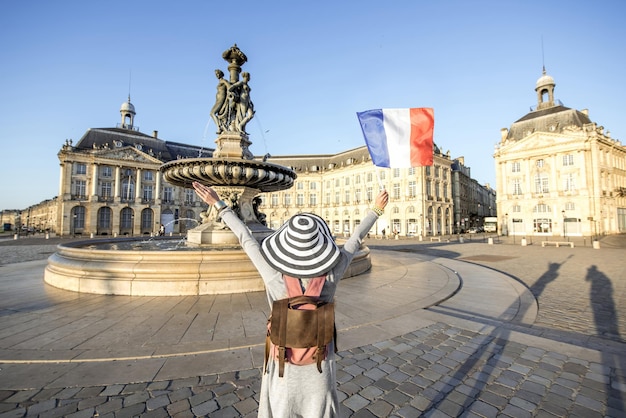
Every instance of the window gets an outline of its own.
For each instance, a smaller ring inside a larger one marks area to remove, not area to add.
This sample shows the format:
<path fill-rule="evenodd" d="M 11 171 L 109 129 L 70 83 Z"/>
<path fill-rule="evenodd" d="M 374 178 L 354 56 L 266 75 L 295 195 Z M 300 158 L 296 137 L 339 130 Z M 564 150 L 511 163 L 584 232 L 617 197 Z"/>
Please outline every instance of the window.
<path fill-rule="evenodd" d="M 108 198 L 110 198 L 112 195 L 111 190 L 112 192 L 112 183 L 110 182 L 102 182 L 101 185 L 101 194 L 100 192 L 101 197 Z"/>
<path fill-rule="evenodd" d="M 120 227 L 126 229 L 130 229 L 132 226 L 133 213 L 132 209 L 128 208 L 124 208 L 123 210 L 122 208 L 120 223 Z"/>
<path fill-rule="evenodd" d="M 361 201 L 361 189 L 359 188 L 355 190 L 355 199 L 356 203 L 360 203 Z"/>
<path fill-rule="evenodd" d="M 107 207 L 102 207 L 98 212 L 98 224 L 97 224 L 99 229 L 109 229 L 111 226 L 111 217 L 112 212 L 111 208 Z"/>
<path fill-rule="evenodd" d="M 544 160 L 542 159 L 538 159 L 536 162 L 536 166 L 539 168 L 543 168 L 545 164 Z"/>
<path fill-rule="evenodd" d="M 127 201 L 131 200 L 134 196 L 134 183 L 129 178 L 125 178 L 122 182 L 122 195 L 121 197 L 123 201 Z"/>
<path fill-rule="evenodd" d="M 152 210 L 148 209 L 146 209 L 141 212 L 141 226 L 142 230 L 148 230 L 152 229 L 153 221 L 153 214 Z"/>
<path fill-rule="evenodd" d="M 171 187 L 164 187 L 163 194 L 163 202 L 170 203 L 174 202 L 173 201 L 173 188 Z"/>
<path fill-rule="evenodd" d="M 408 175 L 411 176 L 415 174 L 415 169 L 416 168 L 412 167 L 408 169 Z"/>
<path fill-rule="evenodd" d="M 520 179 L 514 179 L 513 182 L 513 195 L 520 195 L 524 194 L 522 192 L 521 183 Z"/>
<path fill-rule="evenodd" d="M 340 192 L 338 191 L 335 192 L 334 203 L 338 205 L 340 202 Z"/>
<path fill-rule="evenodd" d="M 426 193 L 429 199 L 433 198 L 432 197 L 432 186 L 430 181 L 426 181 Z"/>
<path fill-rule="evenodd" d="M 396 178 L 400 177 L 400 169 L 398 168 L 394 168 L 393 171 L 393 177 Z"/>
<path fill-rule="evenodd" d="M 400 184 L 398 183 L 394 183 L 393 185 L 393 189 L 392 193 L 393 195 L 393 199 L 400 199 Z"/>
<path fill-rule="evenodd" d="M 277 193 L 273 193 L 271 196 L 271 206 L 273 207 L 278 207 L 279 197 Z"/>
<path fill-rule="evenodd" d="M 73 222 L 74 232 L 76 232 L 76 229 L 81 229 L 85 227 L 85 207 L 83 206 L 78 206 L 73 209 Z"/>
<path fill-rule="evenodd" d="M 185 189 L 185 204 L 192 204 L 194 201 L 195 197 L 195 193 L 193 189 Z"/>
<path fill-rule="evenodd" d="M 349 177 L 345 177 L 344 181 L 344 185 L 349 186 L 350 184 L 350 179 Z"/>
<path fill-rule="evenodd" d="M 575 204 L 575 203 L 570 201 L 565 203 L 565 210 L 570 211 L 574 211 L 576 209 Z"/>
<path fill-rule="evenodd" d="M 325 197 L 325 203 L 326 205 L 330 205 L 331 201 L 331 196 L 330 192 L 326 192 Z"/>
<path fill-rule="evenodd" d="M 304 190 L 304 183 L 302 182 L 298 182 L 296 185 L 296 189 L 299 190 Z"/>
<path fill-rule="evenodd" d="M 373 200 L 373 188 L 370 186 L 369 185 L 366 189 L 366 198 L 368 202 L 374 201 Z"/>
<path fill-rule="evenodd" d="M 304 205 L 304 194 L 302 193 L 297 193 L 296 198 L 296 204 L 299 208 L 300 207 Z"/>
<path fill-rule="evenodd" d="M 111 178 L 112 176 L 112 167 L 108 166 L 102 166 L 101 169 L 101 176 L 104 177 Z"/>
<path fill-rule="evenodd" d="M 82 180 L 75 180 L 74 185 L 74 196 L 79 197 L 85 197 L 86 195 L 86 181 Z"/>
<path fill-rule="evenodd" d="M 574 191 L 576 190 L 576 186 L 575 177 L 573 173 L 567 173 L 569 174 L 565 174 L 563 179 L 564 183 L 563 187 L 565 191 Z"/>
<path fill-rule="evenodd" d="M 563 166 L 573 166 L 574 164 L 574 159 L 572 154 L 566 154 L 568 155 L 563 155 Z"/>
<path fill-rule="evenodd" d="M 537 174 L 535 177 L 535 193 L 543 194 L 544 193 L 548 193 L 549 191 L 549 183 L 547 175 L 543 174 Z"/>
<path fill-rule="evenodd" d="M 515 161 L 517 162 L 512 162 L 511 168 L 511 172 L 516 173 L 522 172 L 521 171 L 521 166 L 520 162 L 519 162 Z"/>
<path fill-rule="evenodd" d="M 355 184 L 360 184 L 361 182 L 361 176 L 359 175 L 358 174 L 355 178 Z"/>
<path fill-rule="evenodd" d="M 144 172 L 144 176 L 143 176 L 145 181 L 153 181 L 153 177 L 154 173 L 151 171 L 147 170 L 145 171 Z"/>
<path fill-rule="evenodd" d="M 521 205 L 513 205 L 512 208 L 512 212 L 517 213 L 521 212 Z"/>
<path fill-rule="evenodd" d="M 290 206 L 291 204 L 291 194 L 289 193 L 285 193 L 284 198 L 284 202 L 285 206 Z"/>
<path fill-rule="evenodd" d="M 344 203 L 349 204 L 350 202 L 350 192 L 349 190 L 345 190 L 344 193 Z"/>
<path fill-rule="evenodd" d="M 534 213 L 551 213 L 551 208 L 549 205 L 545 204 L 539 204 L 535 206 L 533 210 Z"/>
<path fill-rule="evenodd" d="M 309 196 L 309 205 L 312 206 L 316 206 L 317 204 L 317 194 L 315 193 L 311 193 Z"/>
<path fill-rule="evenodd" d="M 83 163 L 75 163 L 75 174 L 82 175 L 86 174 L 86 165 Z"/>
<path fill-rule="evenodd" d="M 431 174 L 431 166 L 426 166 L 426 170 L 425 171 L 427 176 L 430 176 Z"/>
<path fill-rule="evenodd" d="M 317 182 L 310 182 L 309 187 L 310 190 L 317 190 Z"/>
<path fill-rule="evenodd" d="M 340 180 L 341 179 L 337 178 L 335 180 L 335 187 L 339 187 L 340 185 Z"/>
<path fill-rule="evenodd" d="M 153 197 L 153 186 L 151 185 L 144 185 L 143 188 L 143 197 L 144 201 L 151 201 Z"/>
<path fill-rule="evenodd" d="M 408 186 L 408 192 L 409 198 L 414 198 L 416 197 L 417 185 L 416 181 L 409 181 Z"/>
<path fill-rule="evenodd" d="M 368 182 L 372 182 L 373 178 L 373 174 L 370 172 L 368 173 L 367 174 L 366 181 Z"/>

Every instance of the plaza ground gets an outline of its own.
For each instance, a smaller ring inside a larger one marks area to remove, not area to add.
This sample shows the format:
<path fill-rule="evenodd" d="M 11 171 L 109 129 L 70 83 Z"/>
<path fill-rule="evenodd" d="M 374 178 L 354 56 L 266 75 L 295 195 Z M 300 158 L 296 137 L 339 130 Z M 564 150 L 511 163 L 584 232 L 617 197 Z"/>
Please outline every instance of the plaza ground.
<path fill-rule="evenodd" d="M 541 416 L 623 416 L 626 412 L 626 236 L 603 237 L 597 250 L 586 237 L 569 237 L 575 247 L 542 247 L 537 239 L 522 248 L 519 237 L 492 237 L 492 245 L 484 234 L 467 234 L 462 244 L 456 235 L 437 241 L 367 239 L 374 265 L 369 273 L 342 281 L 337 292 L 337 315 L 339 358 L 339 388 L 343 415 L 356 417 Z M 113 417 L 205 416 L 220 417 L 255 416 L 260 382 L 265 321 L 270 309 L 262 291 L 239 295 L 167 297 L 133 297 L 78 294 L 53 288 L 42 282 L 47 257 L 54 252 L 56 244 L 69 239 L 34 237 L 0 239 L 0 418 L 28 416 Z"/>

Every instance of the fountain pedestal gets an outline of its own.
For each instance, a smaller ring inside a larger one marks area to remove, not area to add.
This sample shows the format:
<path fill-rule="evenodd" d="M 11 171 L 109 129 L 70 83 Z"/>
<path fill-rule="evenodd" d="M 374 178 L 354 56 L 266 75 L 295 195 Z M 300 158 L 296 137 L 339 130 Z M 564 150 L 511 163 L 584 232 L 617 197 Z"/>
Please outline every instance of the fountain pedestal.
<path fill-rule="evenodd" d="M 258 218 L 259 214 L 255 210 L 254 199 L 258 194 L 260 190 L 244 186 L 237 187 L 229 186 L 215 186 L 214 188 L 221 197 L 226 201 L 230 201 L 232 208 L 246 225 L 256 239 L 260 241 L 273 232 L 273 231 L 261 223 Z M 213 245 L 211 246 L 228 245 L 240 245 L 237 237 L 222 223 L 216 218 L 216 214 L 214 209 L 210 207 L 207 211 L 205 222 L 187 232 L 187 244 L 194 246 Z"/>

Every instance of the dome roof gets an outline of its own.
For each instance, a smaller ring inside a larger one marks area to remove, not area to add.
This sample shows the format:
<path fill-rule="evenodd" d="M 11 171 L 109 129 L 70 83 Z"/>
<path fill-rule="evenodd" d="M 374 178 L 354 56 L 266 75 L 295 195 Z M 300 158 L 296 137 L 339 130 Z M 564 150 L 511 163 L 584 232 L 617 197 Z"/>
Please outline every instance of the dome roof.
<path fill-rule="evenodd" d="M 134 106 L 130 101 L 130 97 L 127 102 L 122 103 L 120 110 L 120 112 L 129 112 L 134 114 L 135 112 L 135 110 Z"/>
<path fill-rule="evenodd" d="M 536 84 L 536 88 L 537 88 L 548 85 L 555 85 L 555 82 L 552 76 L 547 75 L 545 69 L 543 71 L 543 75 L 537 80 Z"/>

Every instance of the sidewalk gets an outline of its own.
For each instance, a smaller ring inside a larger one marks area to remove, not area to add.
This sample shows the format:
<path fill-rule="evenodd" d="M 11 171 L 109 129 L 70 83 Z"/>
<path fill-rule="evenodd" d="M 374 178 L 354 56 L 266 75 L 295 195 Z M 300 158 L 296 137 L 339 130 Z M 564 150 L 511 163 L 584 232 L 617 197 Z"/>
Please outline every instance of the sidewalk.
<path fill-rule="evenodd" d="M 338 344 L 340 351 L 339 388 L 344 415 L 357 417 L 476 416 L 623 416 L 626 409 L 626 267 L 619 241 L 615 248 L 518 246 L 501 240 L 492 246 L 482 242 L 419 242 L 415 240 L 371 240 L 366 243 L 372 250 L 373 268 L 368 274 L 343 281 L 337 292 Z M 263 292 L 240 295 L 146 298 L 76 294 L 46 286 L 42 279 L 45 260 L 53 245 L 0 245 L 0 284 L 3 296 L 0 307 L 0 417 L 107 416 L 200 416 L 223 417 L 256 416 L 265 320 L 269 310 Z"/>

